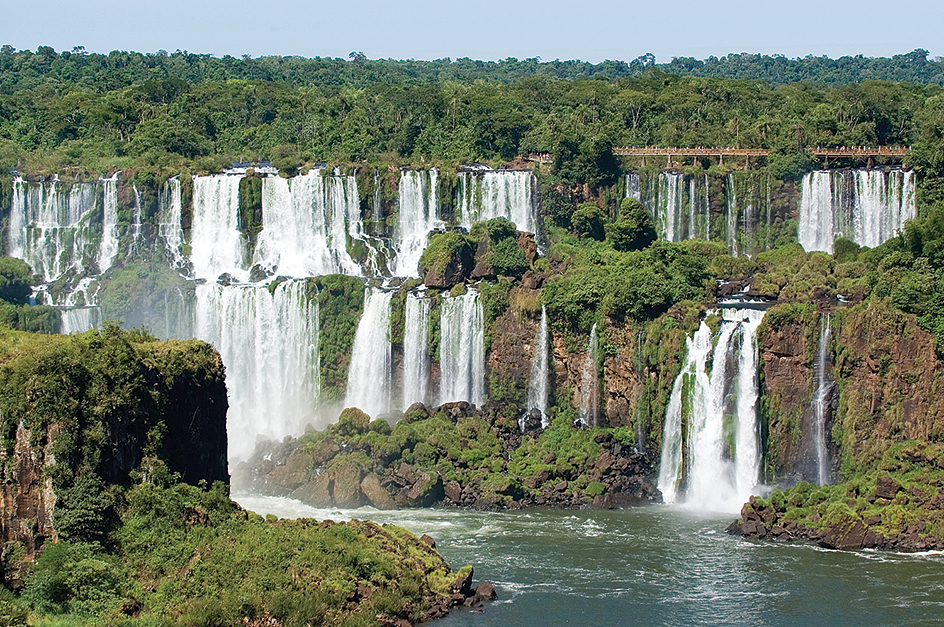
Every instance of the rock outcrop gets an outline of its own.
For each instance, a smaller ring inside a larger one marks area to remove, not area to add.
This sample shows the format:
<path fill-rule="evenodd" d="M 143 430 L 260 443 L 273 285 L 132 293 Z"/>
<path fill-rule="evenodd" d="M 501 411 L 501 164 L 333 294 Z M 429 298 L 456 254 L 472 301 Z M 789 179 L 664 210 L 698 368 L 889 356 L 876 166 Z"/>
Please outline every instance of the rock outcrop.
<path fill-rule="evenodd" d="M 236 488 L 296 498 L 313 506 L 353 508 L 367 504 L 384 510 L 394 507 L 424 507 L 441 504 L 484 510 L 511 509 L 533 506 L 568 508 L 614 508 L 660 502 L 662 497 L 652 483 L 653 467 L 650 459 L 616 437 L 610 430 L 580 430 L 560 420 L 551 427 L 553 435 L 545 439 L 539 418 L 526 422 L 527 432 L 521 433 L 518 421 L 501 417 L 502 408 L 494 404 L 481 411 L 466 402 L 454 402 L 429 410 L 416 403 L 388 435 L 375 430 L 377 423 L 354 423 L 344 417 L 361 413 L 346 409 L 340 421 L 323 432 L 310 433 L 298 439 L 261 444 L 248 462 L 239 463 L 233 474 Z"/>

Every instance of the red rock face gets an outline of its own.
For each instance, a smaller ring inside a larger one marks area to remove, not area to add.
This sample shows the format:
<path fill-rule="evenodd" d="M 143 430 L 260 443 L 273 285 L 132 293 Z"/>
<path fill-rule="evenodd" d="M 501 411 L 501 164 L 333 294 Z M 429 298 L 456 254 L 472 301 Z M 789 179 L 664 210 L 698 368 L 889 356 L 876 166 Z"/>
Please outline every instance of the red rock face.
<path fill-rule="evenodd" d="M 16 431 L 12 480 L 0 484 L 0 536 L 6 541 L 17 541 L 22 542 L 29 556 L 33 556 L 45 538 L 56 538 L 52 523 L 52 512 L 55 505 L 56 497 L 52 489 L 51 479 L 44 476 L 44 469 L 56 462 L 50 450 L 52 441 L 58 432 L 58 426 L 51 424 L 46 435 L 45 446 L 36 449 L 30 446 L 30 432 L 21 424 Z"/>
<path fill-rule="evenodd" d="M 927 441 L 940 439 L 944 434 L 944 367 L 936 355 L 932 336 L 918 327 L 914 316 L 902 313 L 883 303 L 874 303 L 867 307 L 837 310 L 833 314 L 834 343 L 830 349 L 829 371 L 837 387 L 830 401 L 831 416 L 827 424 L 826 439 L 836 460 L 842 454 L 851 453 L 859 464 L 867 464 L 879 457 L 892 442 L 914 439 Z M 800 476 L 811 455 L 809 436 L 813 428 L 814 414 L 811 403 L 816 387 L 814 366 L 819 321 L 787 323 L 778 330 L 769 329 L 758 339 L 762 356 L 763 393 L 767 398 L 768 450 L 777 467 L 778 478 L 808 478 Z"/>

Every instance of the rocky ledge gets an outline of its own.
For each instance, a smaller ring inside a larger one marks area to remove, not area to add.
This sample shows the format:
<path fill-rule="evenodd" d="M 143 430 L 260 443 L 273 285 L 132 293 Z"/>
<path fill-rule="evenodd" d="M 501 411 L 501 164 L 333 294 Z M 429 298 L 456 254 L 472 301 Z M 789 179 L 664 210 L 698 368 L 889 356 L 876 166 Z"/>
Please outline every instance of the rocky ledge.
<path fill-rule="evenodd" d="M 337 423 L 320 432 L 310 432 L 299 438 L 260 444 L 252 457 L 235 468 L 233 480 L 235 489 L 295 498 L 313 506 L 353 508 L 368 505 L 381 509 L 450 505 L 482 510 L 515 509 L 533 506 L 561 508 L 612 508 L 661 502 L 661 495 L 652 483 L 653 465 L 646 455 L 634 450 L 628 429 L 579 428 L 562 418 L 545 428 L 532 416 L 521 422 L 500 417 L 490 409 L 480 410 L 465 402 L 454 402 L 430 410 L 416 403 L 392 427 L 383 419 L 373 421 L 357 409 L 344 409 Z"/>
<path fill-rule="evenodd" d="M 766 499 L 753 497 L 743 506 L 740 518 L 728 527 L 728 533 L 777 542 L 796 541 L 813 541 L 826 548 L 841 549 L 872 548 L 891 551 L 910 552 L 944 549 L 944 446 L 907 442 L 891 448 L 876 467 L 838 485 L 818 487 L 804 481 L 785 491 L 776 490 Z"/>

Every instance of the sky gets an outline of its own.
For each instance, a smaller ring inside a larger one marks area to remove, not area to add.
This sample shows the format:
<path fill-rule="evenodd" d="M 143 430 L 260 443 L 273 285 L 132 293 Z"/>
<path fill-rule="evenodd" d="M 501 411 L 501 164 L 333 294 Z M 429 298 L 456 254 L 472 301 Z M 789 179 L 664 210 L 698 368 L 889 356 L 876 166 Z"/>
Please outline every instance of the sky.
<path fill-rule="evenodd" d="M 44 0 L 41 10 L 23 0 L 0 0 L 3 17 L 0 27 L 0 43 L 31 50 L 46 44 L 61 52 L 82 45 L 90 52 L 179 50 L 223 56 L 293 55 L 347 58 L 351 52 L 362 52 L 369 58 L 419 59 L 462 58 L 497 60 L 507 58 L 576 59 L 597 63 L 606 59 L 629 61 L 651 52 L 661 64 L 675 57 L 704 58 L 742 52 L 783 55 L 791 58 L 826 55 L 834 58 L 845 55 L 890 56 L 924 48 L 934 57 L 944 55 L 944 0 L 924 0 L 835 2 L 828 0 L 794 0 L 791 4 L 764 0 L 652 1 L 559 0 L 496 2 L 373 0 L 292 3 L 201 0 L 163 0 L 159 2 Z"/>

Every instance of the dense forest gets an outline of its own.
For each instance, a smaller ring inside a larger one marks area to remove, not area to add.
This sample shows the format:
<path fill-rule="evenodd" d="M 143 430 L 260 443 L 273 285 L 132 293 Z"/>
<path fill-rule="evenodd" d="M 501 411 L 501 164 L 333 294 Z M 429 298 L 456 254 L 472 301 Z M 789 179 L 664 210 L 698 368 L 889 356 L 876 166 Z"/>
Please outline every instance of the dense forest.
<path fill-rule="evenodd" d="M 18 52 L 7 46 L 0 54 L 0 167 L 34 175 L 96 174 L 116 169 L 165 174 L 182 171 L 216 171 L 236 160 L 267 160 L 288 173 L 308 162 L 458 165 L 478 161 L 502 163 L 528 152 L 547 152 L 555 155 L 553 173 L 562 184 L 597 186 L 613 184 L 620 167 L 610 147 L 627 145 L 759 147 L 772 150 L 767 165 L 774 176 L 794 177 L 814 165 L 806 150 L 809 146 L 911 145 L 910 165 L 925 175 L 944 172 L 944 99 L 938 79 L 915 72 L 920 67 L 940 69 L 941 62 L 924 62 L 923 51 L 892 59 L 802 60 L 733 57 L 696 63 L 678 59 L 666 66 L 632 62 L 626 72 L 575 63 L 439 61 L 435 62 L 303 59 L 274 57 L 237 59 L 175 53 L 171 55 L 55 53 L 51 48 Z M 792 66 L 780 80 L 748 67 Z M 842 69 L 855 64 L 870 71 Z M 574 72 L 552 70 L 573 65 Z M 873 77 L 914 83 L 877 81 Z"/>

